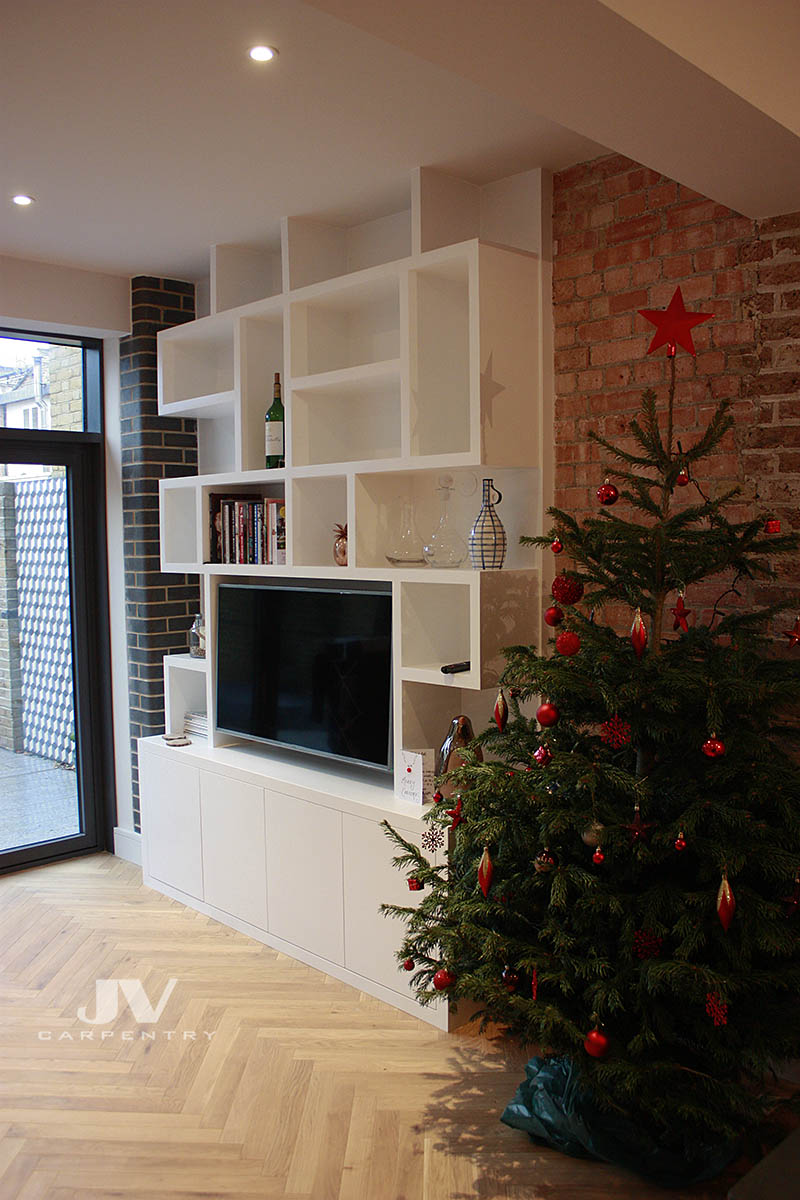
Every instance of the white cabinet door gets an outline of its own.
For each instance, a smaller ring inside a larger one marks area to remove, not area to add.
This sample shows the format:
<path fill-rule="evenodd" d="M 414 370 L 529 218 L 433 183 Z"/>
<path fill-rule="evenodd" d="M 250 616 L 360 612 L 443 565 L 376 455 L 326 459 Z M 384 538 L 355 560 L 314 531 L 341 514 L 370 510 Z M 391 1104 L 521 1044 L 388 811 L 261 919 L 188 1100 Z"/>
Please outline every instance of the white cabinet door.
<path fill-rule="evenodd" d="M 405 928 L 402 921 L 380 914 L 380 903 L 393 903 L 405 906 L 414 905 L 424 893 L 409 891 L 405 874 L 393 867 L 391 859 L 399 851 L 376 821 L 343 814 L 343 853 L 345 892 L 345 964 L 347 968 L 396 991 L 409 994 L 408 983 L 410 975 L 397 965 L 395 954 L 401 943 Z M 413 842 L 418 842 L 418 836 L 401 829 L 401 833 Z"/>
<path fill-rule="evenodd" d="M 204 898 L 207 903 L 265 930 L 267 925 L 264 788 L 204 771 L 200 775 L 200 795 L 203 850 Z"/>
<path fill-rule="evenodd" d="M 145 872 L 155 879 L 199 899 L 203 899 L 199 787 L 199 770 L 180 758 L 180 750 L 174 750 L 175 759 L 150 752 L 146 746 L 140 745 L 139 766 Z"/>
<path fill-rule="evenodd" d="M 342 847 L 341 812 L 267 789 L 267 868 L 269 931 L 278 937 L 338 964 L 343 964 Z"/>

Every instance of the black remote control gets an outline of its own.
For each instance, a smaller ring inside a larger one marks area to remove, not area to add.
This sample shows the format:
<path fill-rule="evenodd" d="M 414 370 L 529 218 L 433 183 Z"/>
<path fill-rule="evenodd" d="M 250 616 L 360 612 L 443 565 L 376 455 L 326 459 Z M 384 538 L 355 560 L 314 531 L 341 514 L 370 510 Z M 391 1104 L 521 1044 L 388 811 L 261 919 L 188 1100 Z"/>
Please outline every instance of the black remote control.
<path fill-rule="evenodd" d="M 470 669 L 470 660 L 443 665 L 441 668 L 441 672 L 447 674 L 461 673 Z"/>

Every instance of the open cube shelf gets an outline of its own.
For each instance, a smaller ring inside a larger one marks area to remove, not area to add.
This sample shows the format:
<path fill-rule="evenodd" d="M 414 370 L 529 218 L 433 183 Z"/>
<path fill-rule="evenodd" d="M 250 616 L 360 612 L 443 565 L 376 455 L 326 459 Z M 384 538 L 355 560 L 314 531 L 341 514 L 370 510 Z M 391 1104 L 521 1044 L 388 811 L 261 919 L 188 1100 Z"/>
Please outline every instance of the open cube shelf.
<path fill-rule="evenodd" d="M 399 285 L 397 274 L 393 272 L 388 275 L 382 273 L 348 286 L 332 288 L 308 298 L 295 300 L 290 305 L 291 351 L 291 369 L 293 377 L 319 374 L 396 359 L 400 356 L 400 318 Z"/>

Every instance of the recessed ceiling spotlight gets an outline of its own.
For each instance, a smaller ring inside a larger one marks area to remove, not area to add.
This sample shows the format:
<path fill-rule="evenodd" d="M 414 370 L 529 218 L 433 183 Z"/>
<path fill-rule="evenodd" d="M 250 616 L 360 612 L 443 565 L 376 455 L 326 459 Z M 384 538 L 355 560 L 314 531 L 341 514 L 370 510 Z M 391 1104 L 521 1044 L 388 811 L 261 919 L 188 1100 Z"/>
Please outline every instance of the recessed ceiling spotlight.
<path fill-rule="evenodd" d="M 261 62 L 267 62 L 271 60 L 277 55 L 278 51 L 272 47 L 264 45 L 257 45 L 250 48 L 249 55 L 254 61 Z"/>
<path fill-rule="evenodd" d="M 12 197 L 12 201 L 16 206 L 25 207 L 32 205 L 34 202 L 34 198 L 27 194 L 17 194 Z"/>

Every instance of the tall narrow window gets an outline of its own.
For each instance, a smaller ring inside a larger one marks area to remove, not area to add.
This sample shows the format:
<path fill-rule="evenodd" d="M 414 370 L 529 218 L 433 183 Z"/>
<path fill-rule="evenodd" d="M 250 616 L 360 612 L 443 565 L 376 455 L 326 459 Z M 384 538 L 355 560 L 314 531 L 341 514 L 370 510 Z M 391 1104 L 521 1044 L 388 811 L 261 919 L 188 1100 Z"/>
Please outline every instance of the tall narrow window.
<path fill-rule="evenodd" d="M 107 614 L 101 376 L 101 343 L 87 340 L 26 335 L 0 329 L 0 790 L 0 870 L 104 847 L 113 812 L 111 793 Z"/>

